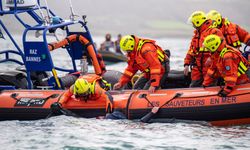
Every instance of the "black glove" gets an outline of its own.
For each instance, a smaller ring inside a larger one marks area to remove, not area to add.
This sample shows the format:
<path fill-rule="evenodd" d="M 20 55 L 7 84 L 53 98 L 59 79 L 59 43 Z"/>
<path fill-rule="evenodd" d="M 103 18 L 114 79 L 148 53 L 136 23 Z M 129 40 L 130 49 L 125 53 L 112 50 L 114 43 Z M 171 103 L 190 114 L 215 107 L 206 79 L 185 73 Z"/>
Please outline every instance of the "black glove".
<path fill-rule="evenodd" d="M 223 89 L 222 89 L 218 92 L 218 96 L 222 97 L 226 97 L 229 93 L 227 92 Z"/>
<path fill-rule="evenodd" d="M 204 89 L 209 86 L 202 85 L 202 86 Z"/>
<path fill-rule="evenodd" d="M 51 107 L 52 112 L 56 114 L 60 114 L 61 111 L 59 111 L 63 108 L 62 107 L 61 103 L 57 102 L 53 102 L 55 103 L 51 104 L 50 109 Z"/>

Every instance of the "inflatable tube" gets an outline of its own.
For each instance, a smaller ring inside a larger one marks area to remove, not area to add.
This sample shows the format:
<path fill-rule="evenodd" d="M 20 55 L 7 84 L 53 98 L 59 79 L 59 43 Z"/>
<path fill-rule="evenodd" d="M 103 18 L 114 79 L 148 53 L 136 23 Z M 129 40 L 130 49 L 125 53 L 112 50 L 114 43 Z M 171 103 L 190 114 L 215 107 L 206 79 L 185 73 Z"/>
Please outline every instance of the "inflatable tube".
<path fill-rule="evenodd" d="M 200 121 L 206 121 L 211 123 L 214 125 L 226 125 L 245 124 L 247 120 L 249 125 L 250 121 L 250 109 L 249 111 L 250 101 L 247 97 L 248 97 L 250 93 L 248 87 L 243 87 L 239 88 L 235 91 L 228 97 L 218 97 L 217 94 L 220 87 L 210 88 L 205 90 L 201 88 L 191 89 L 185 89 L 165 90 L 161 90 L 156 93 L 152 94 L 148 94 L 147 92 L 141 92 L 141 91 L 134 93 L 130 101 L 124 102 L 127 103 L 126 107 L 115 101 L 114 107 L 121 106 L 121 110 L 123 107 L 123 112 L 126 113 L 128 119 L 140 119 L 150 112 L 154 105 L 158 107 L 162 105 L 172 98 L 176 93 L 180 93 L 183 95 L 178 98 L 174 99 L 166 105 L 162 107 L 157 114 L 154 119 L 163 120 L 167 118 L 170 119 L 191 120 Z M 141 95 L 146 94 L 148 99 L 150 103 Z"/>
<path fill-rule="evenodd" d="M 113 86 L 116 82 L 117 84 L 119 80 L 122 75 L 122 73 L 118 71 L 111 70 L 107 70 L 107 72 L 105 72 L 103 76 L 102 76 L 104 80 L 105 80 L 109 83 L 111 84 L 111 88 L 113 88 Z"/>
<path fill-rule="evenodd" d="M 191 82 L 191 74 L 190 72 L 188 76 L 185 76 L 183 71 L 171 70 L 170 71 L 166 80 L 166 82 L 164 86 L 163 87 L 164 89 L 179 88 L 185 88 L 189 87 L 189 86 Z"/>
<path fill-rule="evenodd" d="M 168 103 L 162 107 L 151 121 L 169 120 L 167 119 L 176 119 L 192 121 L 206 121 L 214 125 L 229 125 L 250 124 L 250 98 L 249 100 L 250 92 L 250 84 L 237 85 L 236 88 L 228 97 L 218 97 L 217 94 L 221 87 L 213 87 L 204 89 L 202 88 L 182 88 L 159 90 L 152 94 L 150 94 L 144 90 L 140 90 L 136 91 L 132 90 L 116 91 L 109 91 L 113 98 L 113 109 L 116 111 L 121 111 L 127 118 L 132 120 L 136 119 L 140 119 L 152 110 L 153 106 L 160 106 L 168 102 Z M 0 116 L 1 120 L 11 120 L 15 119 L 20 120 L 29 120 L 45 118 L 51 114 L 50 105 L 58 100 L 63 91 L 41 90 L 17 90 L 15 91 L 3 91 L 0 95 Z M 95 100 L 80 101 L 73 96 L 71 99 L 63 108 L 68 110 L 82 117 L 96 117 L 105 115 L 106 101 L 102 100 L 94 101 Z M 172 99 L 176 93 L 181 93 L 179 97 Z"/>
<path fill-rule="evenodd" d="M 166 80 L 166 83 L 164 85 L 164 89 L 181 88 L 187 88 L 191 82 L 191 76 L 190 72 L 188 76 L 185 76 L 183 72 L 184 71 L 171 70 L 170 71 Z M 122 72 L 118 71 L 111 70 L 107 70 L 107 71 L 103 76 L 104 79 L 110 83 L 111 83 L 112 87 L 113 87 L 114 84 L 117 83 L 122 75 Z M 124 89 L 132 89 L 134 83 L 130 82 L 128 84 L 124 86 Z M 137 79 L 138 79 L 139 75 L 138 73 L 133 79 L 135 79 L 133 82 L 135 83 L 136 79 Z"/>
<path fill-rule="evenodd" d="M 28 120 L 43 119 L 47 117 L 51 112 L 50 105 L 58 100 L 58 99 L 63 92 L 58 90 L 53 91 L 49 90 L 19 90 L 13 91 L 15 90 L 12 90 L 8 91 L 2 91 L 0 95 L 0 120 Z"/>
<path fill-rule="evenodd" d="M 62 87 L 65 89 L 67 89 L 72 85 L 74 84 L 78 77 L 77 76 L 72 74 L 68 74 L 68 75 L 61 77 L 60 78 L 61 84 L 62 82 Z"/>

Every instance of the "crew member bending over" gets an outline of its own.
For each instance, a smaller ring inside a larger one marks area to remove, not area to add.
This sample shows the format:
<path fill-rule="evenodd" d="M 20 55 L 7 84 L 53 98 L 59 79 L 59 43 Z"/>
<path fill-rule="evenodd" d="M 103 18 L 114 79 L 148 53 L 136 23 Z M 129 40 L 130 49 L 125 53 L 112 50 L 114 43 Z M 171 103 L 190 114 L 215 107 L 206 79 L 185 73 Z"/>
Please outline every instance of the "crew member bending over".
<path fill-rule="evenodd" d="M 247 83 L 250 81 L 249 79 L 250 75 L 249 64 L 247 60 L 241 54 L 237 49 L 227 45 L 225 39 L 220 37 L 216 35 L 210 35 L 205 38 L 204 43 L 204 47 L 208 49 L 209 49 L 212 54 L 212 62 L 213 62 L 211 66 L 208 70 L 204 80 L 203 85 L 205 87 L 211 85 L 211 83 L 213 83 L 216 78 L 221 77 L 225 80 L 225 84 L 224 88 L 219 91 L 218 95 L 223 97 L 228 95 L 234 89 L 235 85 Z"/>
<path fill-rule="evenodd" d="M 106 91 L 110 89 L 110 84 L 108 83 L 99 76 L 97 75 L 93 75 L 95 76 L 91 79 L 93 80 L 88 81 L 82 77 L 79 77 L 75 82 L 62 96 L 59 101 L 53 104 L 53 107 L 58 107 L 60 108 L 68 102 L 73 94 L 77 100 L 78 99 L 85 101 L 90 100 L 107 100 L 107 102 L 113 101 L 112 100 L 112 96 Z M 111 109 L 111 106 L 109 106 L 110 108 L 108 109 Z"/>
<path fill-rule="evenodd" d="M 144 73 L 144 75 L 140 77 L 137 81 L 134 86 L 134 89 L 149 89 L 149 92 L 153 92 L 158 88 L 159 88 L 164 84 L 168 74 L 169 70 L 169 59 L 168 57 L 162 49 L 161 47 L 155 44 L 155 41 L 147 39 L 139 38 L 133 35 L 127 35 L 123 37 L 122 38 L 120 42 L 120 47 L 122 51 L 122 52 L 126 54 L 128 58 L 128 65 L 119 81 L 119 82 L 114 85 L 114 89 L 118 89 L 125 85 L 127 83 L 128 83 L 138 70 L 139 70 Z"/>

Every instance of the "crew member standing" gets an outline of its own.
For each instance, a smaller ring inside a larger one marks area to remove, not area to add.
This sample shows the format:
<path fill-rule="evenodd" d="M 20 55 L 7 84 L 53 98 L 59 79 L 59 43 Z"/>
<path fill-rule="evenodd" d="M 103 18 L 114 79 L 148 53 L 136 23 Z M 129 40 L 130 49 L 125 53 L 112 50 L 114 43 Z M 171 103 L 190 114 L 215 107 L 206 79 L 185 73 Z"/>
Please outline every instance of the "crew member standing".
<path fill-rule="evenodd" d="M 210 58 L 210 52 L 205 49 L 202 48 L 202 44 L 204 40 L 205 37 L 211 34 L 215 34 L 221 37 L 223 37 L 222 33 L 219 29 L 215 28 L 214 22 L 206 17 L 206 14 L 202 11 L 194 11 L 189 18 L 189 20 L 193 25 L 194 29 L 195 28 L 193 37 L 191 41 L 189 49 L 184 60 L 184 74 L 187 76 L 189 72 L 189 67 L 191 67 L 191 82 L 190 87 L 197 87 L 201 86 L 207 71 Z"/>
<path fill-rule="evenodd" d="M 221 30 L 226 40 L 226 43 L 229 45 L 238 49 L 241 47 L 241 43 L 242 43 L 250 45 L 250 34 L 244 29 L 238 25 L 233 23 L 226 18 L 223 18 L 221 14 L 217 11 L 215 10 L 211 10 L 207 15 L 208 18 L 213 20 L 216 21 L 217 25 L 217 28 Z"/>

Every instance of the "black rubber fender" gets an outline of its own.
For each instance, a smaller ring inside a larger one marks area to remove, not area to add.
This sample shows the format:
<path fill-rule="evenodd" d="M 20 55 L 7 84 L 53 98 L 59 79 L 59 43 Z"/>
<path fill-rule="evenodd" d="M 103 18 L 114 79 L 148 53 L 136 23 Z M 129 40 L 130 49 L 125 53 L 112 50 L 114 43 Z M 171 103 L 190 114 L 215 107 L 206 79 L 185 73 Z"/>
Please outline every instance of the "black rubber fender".
<path fill-rule="evenodd" d="M 113 90 L 113 85 L 118 82 L 121 76 L 122 76 L 122 72 L 113 70 L 107 70 L 103 76 L 102 76 L 104 80 L 105 80 L 109 83 L 110 83 L 112 88 Z"/>

